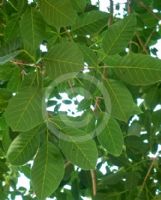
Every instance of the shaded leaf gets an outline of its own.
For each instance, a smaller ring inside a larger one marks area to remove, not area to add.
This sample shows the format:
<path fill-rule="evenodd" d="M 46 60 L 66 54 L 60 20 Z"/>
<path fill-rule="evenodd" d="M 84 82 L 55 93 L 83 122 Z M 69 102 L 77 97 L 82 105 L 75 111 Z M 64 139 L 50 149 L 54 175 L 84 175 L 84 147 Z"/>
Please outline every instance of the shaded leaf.
<path fill-rule="evenodd" d="M 31 180 L 33 185 L 33 189 L 40 200 L 44 200 L 45 198 L 49 196 L 56 190 L 59 185 L 61 180 L 62 180 L 64 173 L 64 164 L 63 159 L 59 151 L 54 145 L 54 144 L 48 142 L 48 143 L 44 145 L 40 148 L 36 157 L 34 161 L 34 164 L 31 173 Z"/>
<path fill-rule="evenodd" d="M 125 49 L 125 48 L 132 37 L 135 30 L 136 24 L 136 17 L 133 15 L 131 15 L 119 21 L 110 26 L 105 35 L 102 43 L 104 51 L 108 54 L 110 55 L 119 53 L 120 52 Z"/>
<path fill-rule="evenodd" d="M 107 151 L 111 154 L 115 156 L 119 156 L 122 152 L 124 142 L 123 137 L 123 135 L 119 125 L 114 119 L 110 118 L 106 126 L 102 132 L 98 135 L 98 139 L 102 146 L 107 149 Z"/>
<path fill-rule="evenodd" d="M 42 123 L 43 122 L 43 118 L 42 107 L 43 107 L 42 100 L 42 95 L 41 91 L 37 88 L 27 88 L 23 90 L 16 94 L 16 96 L 12 98 L 9 102 L 8 106 L 5 112 L 5 116 L 7 124 L 15 131 L 27 131 Z"/>
<path fill-rule="evenodd" d="M 26 10 L 22 17 L 20 22 L 20 26 L 21 34 L 24 46 L 24 48 L 33 58 L 34 61 L 35 59 L 35 57 L 40 47 L 39 47 L 43 40 L 45 36 L 45 24 L 40 14 L 34 8 L 30 8 Z"/>
<path fill-rule="evenodd" d="M 68 141 L 60 140 L 60 147 L 67 159 L 73 163 L 73 164 L 77 165 L 81 168 L 86 170 L 89 169 L 94 169 L 96 165 L 97 157 L 98 156 L 97 149 L 95 142 L 92 140 L 90 140 L 82 142 L 74 141 L 76 140 L 72 139 L 74 138 L 69 136 L 70 139 L 71 137 L 71 141 Z M 78 131 L 74 133 L 77 134 Z"/>
<path fill-rule="evenodd" d="M 87 12 L 77 17 L 76 23 L 73 25 L 72 30 L 77 33 L 82 34 L 92 34 L 100 32 L 107 24 L 108 16 L 108 14 L 104 12 L 96 11 L 89 11 L 91 12 Z"/>
<path fill-rule="evenodd" d="M 113 80 L 108 80 L 110 81 L 106 81 L 106 87 L 109 93 L 111 102 L 112 110 L 111 112 L 112 116 L 118 119 L 126 122 L 129 118 L 131 116 L 135 114 L 141 113 L 140 112 L 140 110 L 134 102 L 130 93 L 126 87 L 121 82 Z"/>
<path fill-rule="evenodd" d="M 59 0 L 55 1 L 51 0 L 41 0 L 40 3 L 40 11 L 44 19 L 48 24 L 59 28 L 60 27 L 61 27 L 73 24 L 75 20 L 76 16 L 76 13 L 71 4 L 70 0 Z"/>
<path fill-rule="evenodd" d="M 26 163 L 28 161 L 32 159 L 38 148 L 39 142 L 39 129 L 35 129 L 27 132 L 21 133 L 20 133 L 13 141 L 9 147 L 9 148 L 7 152 L 7 158 L 11 164 L 16 165 L 22 165 Z"/>
<path fill-rule="evenodd" d="M 152 57 L 148 55 L 136 54 L 130 54 L 122 58 L 117 57 L 117 59 L 110 58 L 108 57 L 105 62 L 106 62 L 108 66 L 106 67 L 112 68 L 112 69 L 120 79 L 132 85 L 149 85 L 160 81 L 161 79 L 161 60 Z"/>
<path fill-rule="evenodd" d="M 48 75 L 53 79 L 53 78 L 57 77 L 66 73 L 75 72 L 79 72 L 82 68 L 83 70 L 83 57 L 81 52 L 75 43 L 71 42 L 62 42 L 64 43 L 57 44 L 53 47 L 44 59 L 46 64 L 47 70 Z"/>

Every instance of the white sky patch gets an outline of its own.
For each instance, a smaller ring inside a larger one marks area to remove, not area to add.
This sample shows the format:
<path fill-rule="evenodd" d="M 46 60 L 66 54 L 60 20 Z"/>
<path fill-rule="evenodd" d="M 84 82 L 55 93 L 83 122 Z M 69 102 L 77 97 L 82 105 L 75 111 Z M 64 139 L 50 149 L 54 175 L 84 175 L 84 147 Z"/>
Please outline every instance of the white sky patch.
<path fill-rule="evenodd" d="M 107 163 L 105 163 L 107 162 L 103 163 L 100 169 L 100 170 L 104 176 L 107 172 L 106 167 L 107 167 Z"/>
<path fill-rule="evenodd" d="M 113 0 L 114 6 L 114 15 L 118 17 L 123 18 L 123 15 L 125 11 L 124 12 L 125 4 L 126 2 L 127 4 L 127 0 Z M 99 8 L 100 10 L 105 12 L 109 12 L 110 2 L 109 0 L 100 0 L 99 3 Z M 92 4 L 95 5 L 97 4 L 98 0 L 91 0 Z M 120 3 L 120 8 L 121 9 L 117 10 L 115 8 L 118 3 Z"/>
<path fill-rule="evenodd" d="M 158 148 L 156 152 L 156 153 L 149 152 L 148 157 L 153 158 L 157 158 L 158 156 L 161 157 L 160 153 L 161 149 L 161 145 L 159 143 Z"/>
<path fill-rule="evenodd" d="M 158 50 L 157 53 L 156 53 L 158 58 L 161 59 L 161 39 L 159 39 L 155 45 L 151 46 L 151 48 L 156 48 Z"/>
<path fill-rule="evenodd" d="M 47 52 L 48 50 L 46 45 L 42 44 L 40 44 L 40 50 L 43 52 Z"/>
<path fill-rule="evenodd" d="M 30 5 L 33 1 L 34 0 L 28 0 L 28 2 Z"/>
<path fill-rule="evenodd" d="M 18 182 L 16 188 L 17 186 L 17 190 L 19 187 L 25 187 L 27 190 L 28 192 L 30 188 L 30 180 L 22 173 L 20 173 L 20 177 L 18 178 Z"/>
<path fill-rule="evenodd" d="M 138 98 L 137 99 L 137 105 L 140 106 L 144 101 L 144 99 Z"/>
<path fill-rule="evenodd" d="M 153 111 L 155 112 L 156 111 L 161 110 L 161 104 L 158 104 L 154 109 Z"/>
<path fill-rule="evenodd" d="M 93 199 L 89 197 L 85 197 L 81 196 L 82 199 L 85 200 L 91 200 Z"/>

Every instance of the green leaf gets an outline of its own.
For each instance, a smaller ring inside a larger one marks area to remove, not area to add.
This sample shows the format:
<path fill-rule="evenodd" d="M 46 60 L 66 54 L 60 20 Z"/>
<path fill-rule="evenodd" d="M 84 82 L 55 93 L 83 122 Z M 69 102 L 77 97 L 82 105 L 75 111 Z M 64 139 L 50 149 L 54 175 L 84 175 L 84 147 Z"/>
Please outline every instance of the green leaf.
<path fill-rule="evenodd" d="M 90 34 L 99 33 L 107 24 L 108 18 L 108 14 L 104 12 L 96 11 L 89 11 L 91 12 L 87 12 L 77 17 L 76 23 L 73 25 L 72 30 L 73 31 L 80 34 Z"/>
<path fill-rule="evenodd" d="M 62 180 L 64 173 L 64 162 L 62 156 L 60 152 L 53 144 L 48 142 L 40 148 L 36 157 L 34 163 L 31 173 L 31 180 L 33 185 L 33 189 L 40 200 L 44 200 L 47 196 L 49 196 L 56 190 L 59 185 L 61 180 Z"/>
<path fill-rule="evenodd" d="M 32 159 L 38 148 L 39 142 L 39 138 L 40 134 L 39 133 L 40 129 L 36 129 L 26 132 L 20 133 L 13 141 L 9 147 L 7 154 L 7 158 L 10 163 L 14 165 L 22 165 L 26 163 L 28 161 Z"/>
<path fill-rule="evenodd" d="M 110 81 L 106 81 L 106 87 L 109 93 L 111 102 L 111 107 L 112 105 L 111 112 L 112 116 L 116 118 L 117 119 L 127 122 L 130 116 L 140 113 L 140 110 L 134 102 L 132 98 L 132 96 L 127 88 L 121 82 L 113 80 L 108 80 Z"/>
<path fill-rule="evenodd" d="M 11 41 L 20 36 L 20 32 L 19 25 L 20 16 L 18 15 L 13 16 L 11 19 L 8 20 L 6 26 L 5 31 L 5 35 L 6 39 L 8 42 Z"/>
<path fill-rule="evenodd" d="M 88 47 L 84 45 L 79 45 L 79 47 L 81 50 L 84 57 L 84 61 L 90 66 L 95 66 L 95 68 L 98 64 L 97 59 L 97 55 Z"/>
<path fill-rule="evenodd" d="M 4 45 L 0 46 L 0 65 L 2 65 L 10 61 L 22 52 L 24 51 L 20 50 L 21 48 L 21 40 L 17 39 L 14 39 L 7 43 L 8 42 L 4 43 L 2 44 Z"/>
<path fill-rule="evenodd" d="M 6 80 L 4 81 L 9 80 L 10 80 L 10 75 L 11 77 L 13 68 L 11 67 L 14 67 L 10 64 L 6 63 L 7 64 L 0 65 L 0 80 Z"/>
<path fill-rule="evenodd" d="M 98 139 L 101 145 L 105 148 L 106 148 L 109 153 L 115 156 L 119 156 L 122 152 L 124 142 L 123 137 L 123 135 L 119 125 L 115 119 L 110 118 L 106 126 L 102 132 L 98 135 Z"/>
<path fill-rule="evenodd" d="M 7 106 L 9 100 L 12 96 L 12 93 L 4 88 L 0 88 L 0 111 L 4 111 Z"/>
<path fill-rule="evenodd" d="M 83 69 L 84 64 L 83 63 L 83 58 L 82 54 L 80 50 L 76 44 L 72 42 L 62 42 L 64 43 L 56 44 L 50 51 L 45 58 L 44 58 L 47 69 L 47 72 L 50 78 L 54 79 L 54 78 L 64 74 L 67 73 L 74 72 L 78 72 L 82 69 Z"/>
<path fill-rule="evenodd" d="M 33 8 L 30 8 L 26 10 L 22 17 L 20 22 L 20 26 L 21 34 L 24 46 L 24 48 L 33 58 L 34 61 L 38 50 L 40 51 L 40 47 L 39 47 L 45 37 L 45 24 L 39 12 Z"/>
<path fill-rule="evenodd" d="M 0 65 L 2 65 L 12 60 L 14 59 L 12 58 L 14 58 L 19 54 L 20 54 L 21 51 L 20 50 L 16 50 L 16 51 L 9 53 L 5 55 L 0 55 Z"/>
<path fill-rule="evenodd" d="M 118 53 L 125 49 L 125 48 L 132 37 L 135 30 L 136 24 L 136 17 L 133 15 L 131 15 L 123 19 L 118 22 L 117 22 L 110 26 L 105 35 L 102 43 L 104 51 L 109 55 L 117 54 Z"/>
<path fill-rule="evenodd" d="M 73 137 L 69 137 L 71 136 L 68 137 L 72 140 L 68 142 L 69 141 L 60 140 L 60 147 L 67 159 L 73 163 L 81 168 L 86 170 L 90 169 L 94 169 L 96 165 L 98 154 L 96 145 L 94 141 L 92 140 L 85 141 L 83 142 L 79 142 L 73 139 Z M 77 132 L 75 132 L 76 135 L 78 131 L 77 129 Z"/>
<path fill-rule="evenodd" d="M 148 85 L 153 84 L 160 81 L 161 79 L 161 60 L 152 57 L 148 55 L 136 54 L 130 54 L 122 58 L 113 59 L 108 58 L 107 57 L 105 62 L 107 63 L 108 67 L 113 69 L 117 76 L 122 80 L 130 84 L 135 85 Z"/>
<path fill-rule="evenodd" d="M 40 11 L 45 20 L 49 25 L 57 27 L 57 28 L 73 24 L 76 18 L 76 13 L 71 4 L 70 0 L 59 0 L 55 1 L 51 0 L 40 0 Z"/>
<path fill-rule="evenodd" d="M 86 0 L 72 0 L 71 2 L 73 6 L 73 8 L 74 8 L 79 12 L 83 12 L 85 8 L 87 3 Z"/>
<path fill-rule="evenodd" d="M 7 108 L 5 114 L 6 121 L 11 128 L 15 131 L 22 131 L 24 132 L 29 130 L 35 127 L 43 122 L 43 118 L 42 107 L 43 107 L 42 100 L 42 92 L 37 88 L 26 88 L 18 93 L 17 93 L 15 97 L 14 97 L 10 100 Z"/>

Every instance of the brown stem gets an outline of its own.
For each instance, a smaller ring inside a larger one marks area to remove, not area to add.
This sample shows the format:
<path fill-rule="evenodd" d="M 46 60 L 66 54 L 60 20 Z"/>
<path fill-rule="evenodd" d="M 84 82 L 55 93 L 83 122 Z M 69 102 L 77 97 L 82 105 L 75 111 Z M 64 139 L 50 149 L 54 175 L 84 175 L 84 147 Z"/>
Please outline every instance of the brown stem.
<path fill-rule="evenodd" d="M 151 39 L 151 38 L 155 32 L 155 30 L 154 30 L 150 33 L 149 37 L 148 37 L 146 42 L 145 45 L 147 47 Z"/>
<path fill-rule="evenodd" d="M 131 4 L 131 0 L 127 0 L 127 7 L 128 9 L 127 10 L 128 14 L 132 13 Z"/>
<path fill-rule="evenodd" d="M 113 0 L 110 0 L 110 16 L 108 20 L 108 26 L 112 25 L 113 21 Z"/>
<path fill-rule="evenodd" d="M 97 189 L 96 182 L 96 174 L 95 170 L 90 170 L 92 182 L 92 192 L 94 197 L 96 194 Z"/>
<path fill-rule="evenodd" d="M 73 41 L 73 38 L 71 34 L 70 30 L 69 30 L 65 27 L 64 26 L 65 32 L 68 36 L 70 41 Z"/>
<path fill-rule="evenodd" d="M 146 47 L 142 41 L 138 33 L 136 33 L 136 36 L 138 40 L 140 45 L 142 48 L 144 53 L 149 54 L 146 48 Z"/>
<path fill-rule="evenodd" d="M 148 170 L 146 175 L 141 186 L 141 188 L 138 194 L 138 198 L 139 197 L 143 190 L 145 186 L 147 180 L 150 175 L 151 171 L 154 166 L 155 162 L 157 158 L 153 158 Z"/>
<path fill-rule="evenodd" d="M 145 3 L 139 0 L 136 0 L 137 4 L 138 4 L 143 8 L 146 10 L 147 10 L 148 13 L 152 15 L 152 16 L 158 20 L 161 20 L 161 17 L 157 16 L 152 10 L 151 8 L 144 4 Z"/>

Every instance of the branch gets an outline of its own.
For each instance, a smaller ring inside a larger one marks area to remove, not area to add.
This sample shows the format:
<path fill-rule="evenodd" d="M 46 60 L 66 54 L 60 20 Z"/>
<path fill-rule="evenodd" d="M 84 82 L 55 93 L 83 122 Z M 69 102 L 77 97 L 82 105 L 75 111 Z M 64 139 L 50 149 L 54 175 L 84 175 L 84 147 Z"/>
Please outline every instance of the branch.
<path fill-rule="evenodd" d="M 90 170 L 92 182 L 92 192 L 94 197 L 96 194 L 97 189 L 96 182 L 96 174 L 95 170 Z"/>
<path fill-rule="evenodd" d="M 70 41 L 73 41 L 73 38 L 71 34 L 71 30 L 66 28 L 67 27 L 64 27 L 65 31 L 66 35 L 67 34 Z"/>
<path fill-rule="evenodd" d="M 154 166 L 155 162 L 157 158 L 156 156 L 156 158 L 152 158 L 152 161 L 150 165 L 146 175 L 141 186 L 140 190 L 138 194 L 138 198 L 139 197 L 143 190 L 147 180 L 150 175 L 151 171 Z"/>
<path fill-rule="evenodd" d="M 160 20 L 161 20 L 161 17 L 157 16 L 152 10 L 151 8 L 144 4 L 145 3 L 139 0 L 135 1 L 143 8 L 146 10 L 147 10 L 148 13 L 152 15 L 155 19 Z"/>
<path fill-rule="evenodd" d="M 127 10 L 128 14 L 132 13 L 131 4 L 131 0 L 127 0 L 127 7 L 128 9 Z"/>
<path fill-rule="evenodd" d="M 108 22 L 108 26 L 112 25 L 113 21 L 113 0 L 110 0 L 110 16 Z"/>
<path fill-rule="evenodd" d="M 147 48 L 149 41 L 150 43 L 151 38 L 155 32 L 155 30 L 154 30 L 150 33 L 149 37 L 148 37 L 146 42 L 145 45 Z"/>
<path fill-rule="evenodd" d="M 142 41 L 138 33 L 136 33 L 136 36 L 138 40 L 140 45 L 142 48 L 144 53 L 149 54 L 146 47 Z"/>

